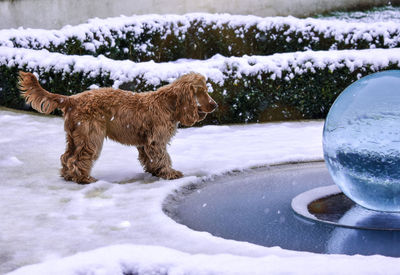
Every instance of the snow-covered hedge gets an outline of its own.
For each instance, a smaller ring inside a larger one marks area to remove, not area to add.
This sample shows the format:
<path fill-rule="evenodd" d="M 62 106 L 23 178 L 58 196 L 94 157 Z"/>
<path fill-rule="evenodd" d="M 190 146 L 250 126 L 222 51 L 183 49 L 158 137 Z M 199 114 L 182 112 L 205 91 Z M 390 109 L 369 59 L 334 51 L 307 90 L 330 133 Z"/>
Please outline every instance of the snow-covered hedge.
<path fill-rule="evenodd" d="M 253 16 L 238 16 L 223 14 L 198 14 L 181 15 L 150 15 L 101 19 L 94 19 L 85 24 L 74 26 L 67 26 L 59 30 L 35 30 L 31 29 L 5 30 L 0 31 L 0 46 L 17 47 L 36 49 L 44 49 L 65 54 L 90 55 L 97 56 L 101 54 L 112 59 L 121 60 L 128 59 L 137 62 L 152 60 L 156 62 L 172 61 L 182 58 L 207 59 L 217 54 L 228 56 L 257 55 L 268 55 L 277 53 L 302 51 L 307 49 L 316 50 L 362 49 L 375 48 L 391 48 L 400 46 L 400 26 L 394 22 L 366 23 L 351 23 L 340 21 L 326 21 L 319 19 L 299 19 L 292 17 L 270 17 L 264 18 Z"/>
<path fill-rule="evenodd" d="M 376 71 L 400 68 L 400 49 L 383 49 L 306 52 L 289 53 L 266 56 L 225 57 L 217 55 L 207 60 L 181 60 L 166 63 L 119 61 L 112 60 L 105 57 L 79 56 L 71 56 L 35 50 L 0 47 L 0 105 L 19 108 L 25 107 L 23 101 L 19 98 L 16 86 L 18 69 L 38 73 L 43 86 L 53 92 L 70 95 L 88 89 L 91 85 L 110 86 L 139 91 L 153 90 L 172 81 L 182 74 L 192 71 L 201 73 L 208 78 L 209 88 L 219 105 L 218 110 L 207 118 L 206 123 L 230 123 L 264 121 L 281 119 L 322 118 L 326 115 L 332 102 L 343 89 L 358 78 Z"/>

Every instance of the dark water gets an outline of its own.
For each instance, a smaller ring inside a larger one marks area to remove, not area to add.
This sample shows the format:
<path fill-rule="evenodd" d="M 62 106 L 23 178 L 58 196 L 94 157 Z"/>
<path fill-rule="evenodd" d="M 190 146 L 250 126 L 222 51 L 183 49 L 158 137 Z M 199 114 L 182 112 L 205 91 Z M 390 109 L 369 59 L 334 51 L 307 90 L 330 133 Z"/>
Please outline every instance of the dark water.
<path fill-rule="evenodd" d="M 364 230 L 345 228 L 304 219 L 294 213 L 291 207 L 291 201 L 296 195 L 316 187 L 334 184 L 325 165 L 319 163 L 307 165 L 296 165 L 257 170 L 237 176 L 229 176 L 208 184 L 184 197 L 177 205 L 170 205 L 168 210 L 173 212 L 172 217 L 179 222 L 197 231 L 206 231 L 223 238 L 244 241 L 270 247 L 279 246 L 286 249 L 319 253 L 358 254 L 367 255 L 378 254 L 396 257 L 400 256 L 400 231 L 382 231 Z"/>

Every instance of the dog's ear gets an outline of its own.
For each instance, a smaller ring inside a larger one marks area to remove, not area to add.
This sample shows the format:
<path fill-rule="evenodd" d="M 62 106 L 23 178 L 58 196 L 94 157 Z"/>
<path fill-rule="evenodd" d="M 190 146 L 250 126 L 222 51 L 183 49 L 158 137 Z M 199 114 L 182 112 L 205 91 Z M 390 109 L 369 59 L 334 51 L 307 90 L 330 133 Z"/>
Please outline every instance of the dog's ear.
<path fill-rule="evenodd" d="M 187 126 L 191 126 L 199 120 L 199 117 L 197 103 L 195 95 L 195 90 L 194 86 L 190 83 L 186 83 L 180 87 L 179 92 L 177 96 L 177 103 L 176 110 L 178 119 L 182 125 Z"/>

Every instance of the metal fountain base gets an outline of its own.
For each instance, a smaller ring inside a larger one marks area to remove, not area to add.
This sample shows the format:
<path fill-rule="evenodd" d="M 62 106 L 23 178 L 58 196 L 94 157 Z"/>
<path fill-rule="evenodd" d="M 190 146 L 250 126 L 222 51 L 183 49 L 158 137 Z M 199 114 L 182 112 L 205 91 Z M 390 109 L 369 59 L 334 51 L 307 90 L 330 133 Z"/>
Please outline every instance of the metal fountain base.
<path fill-rule="evenodd" d="M 343 194 L 336 185 L 315 188 L 300 194 L 292 200 L 292 208 L 297 214 L 305 218 L 325 223 L 343 227 L 358 229 L 393 231 L 400 231 L 400 213 L 388 212 L 383 212 L 367 209 L 356 204 Z"/>

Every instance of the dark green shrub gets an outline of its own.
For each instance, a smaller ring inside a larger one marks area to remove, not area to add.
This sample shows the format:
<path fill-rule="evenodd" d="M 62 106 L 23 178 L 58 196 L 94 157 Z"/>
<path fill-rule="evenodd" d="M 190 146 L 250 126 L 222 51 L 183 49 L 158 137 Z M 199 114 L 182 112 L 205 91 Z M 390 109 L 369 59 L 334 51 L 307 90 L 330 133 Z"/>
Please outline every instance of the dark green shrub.
<path fill-rule="evenodd" d="M 376 24 L 335 22 L 315 19 L 299 19 L 291 17 L 269 17 L 265 18 L 224 15 L 197 14 L 182 16 L 155 16 L 151 18 L 143 16 L 109 20 L 101 20 L 95 24 L 90 23 L 62 29 L 58 31 L 12 30 L 0 31 L 0 46 L 4 45 L 34 49 L 46 49 L 52 52 L 57 52 L 70 55 L 102 55 L 115 60 L 131 60 L 135 62 L 140 62 L 152 60 L 156 62 L 174 61 L 181 58 L 202 59 L 207 59 L 216 54 L 227 56 L 262 55 L 309 50 L 319 51 L 328 50 L 383 48 L 394 48 L 400 46 L 400 27 L 394 25 L 389 22 Z"/>
<path fill-rule="evenodd" d="M 222 58 L 218 69 L 224 74 L 222 82 L 211 74 L 208 81 L 213 89 L 212 96 L 219 104 L 217 111 L 209 115 L 203 124 L 214 124 L 260 122 L 278 120 L 303 119 L 319 119 L 325 117 L 331 105 L 340 92 L 350 84 L 362 76 L 381 70 L 398 69 L 399 65 L 399 52 L 396 48 L 391 50 L 373 50 L 362 52 L 335 52 L 337 57 L 321 64 L 321 62 L 331 56 L 334 52 L 322 52 L 312 55 L 308 52 L 268 57 L 252 58 Z M 75 59 L 66 59 L 71 61 L 67 71 L 54 67 L 46 61 L 46 67 L 41 66 L 39 61 L 35 60 L 35 65 L 29 60 L 18 59 L 17 57 L 31 51 L 12 49 L 16 52 L 13 58 L 0 62 L 0 105 L 20 109 L 26 107 L 16 87 L 18 70 L 33 71 L 38 74 L 43 87 L 53 92 L 68 95 L 78 93 L 87 89 L 94 84 L 101 87 L 115 85 L 116 81 L 120 83 L 119 87 L 140 92 L 154 90 L 163 85 L 168 84 L 167 79 L 162 79 L 156 84 L 148 79 L 149 74 L 158 75 L 158 63 L 152 67 L 144 67 L 140 70 L 127 81 L 124 71 L 119 71 L 119 61 L 113 61 L 107 60 L 107 66 L 96 59 L 84 59 L 83 63 L 97 62 L 90 65 L 99 67 L 97 72 L 83 72 L 82 65 Z M 53 58 L 55 63 L 67 61 L 58 59 L 59 55 L 41 52 L 44 60 Z M 169 67 L 171 75 L 175 75 L 175 68 L 172 63 Z M 132 63 L 132 69 L 142 65 Z M 202 66 L 215 66 L 205 62 Z M 368 58 L 371 56 L 382 56 L 382 58 Z M 392 61 L 388 63 L 382 62 L 386 59 Z M 281 59 L 288 62 L 280 64 Z M 110 62 L 116 65 L 110 67 Z"/>

